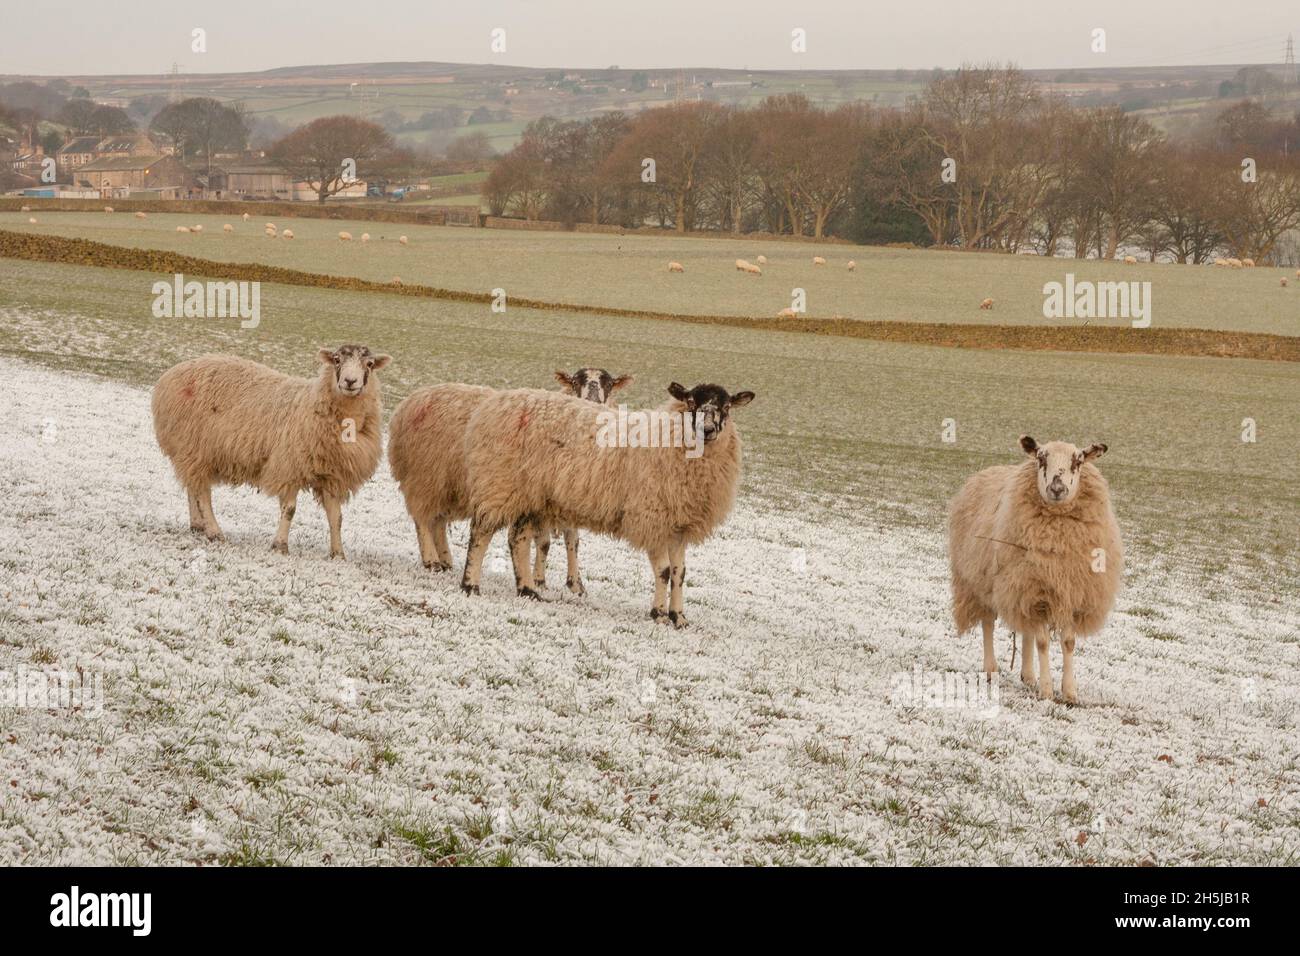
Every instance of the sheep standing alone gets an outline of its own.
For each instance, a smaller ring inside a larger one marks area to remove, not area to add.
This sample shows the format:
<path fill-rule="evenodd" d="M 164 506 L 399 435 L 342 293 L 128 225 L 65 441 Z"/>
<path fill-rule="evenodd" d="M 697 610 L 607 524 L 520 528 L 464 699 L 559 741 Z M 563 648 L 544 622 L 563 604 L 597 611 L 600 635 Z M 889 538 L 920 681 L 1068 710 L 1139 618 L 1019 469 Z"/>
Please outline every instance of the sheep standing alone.
<path fill-rule="evenodd" d="M 329 520 L 331 557 L 342 557 L 341 506 L 375 471 L 381 452 L 381 412 L 378 380 L 373 374 L 391 361 L 361 345 L 344 345 L 335 350 L 321 349 L 318 354 L 322 367 L 316 380 L 288 376 L 257 363 L 232 356 L 208 355 L 176 365 L 163 374 L 153 392 L 152 405 L 155 434 L 186 492 L 191 528 L 216 541 L 223 536 L 212 509 L 211 489 L 214 484 L 250 485 L 280 500 L 280 520 L 272 548 L 287 554 L 289 529 L 299 492 L 308 488 L 321 503 Z"/>
<path fill-rule="evenodd" d="M 409 241 L 407 236 L 401 235 L 398 240 L 401 245 L 407 245 Z"/>
<path fill-rule="evenodd" d="M 1254 268 L 1256 264 L 1254 260 L 1250 258 L 1245 258 L 1241 260 L 1242 267 L 1247 268 Z"/>
<path fill-rule="evenodd" d="M 813 265 L 825 265 L 826 261 L 824 257 L 818 256 L 813 256 Z"/>
<path fill-rule="evenodd" d="M 107 213 L 113 213 L 114 211 L 113 207 L 109 206 L 105 206 L 104 208 L 104 212 Z"/>
<path fill-rule="evenodd" d="M 766 265 L 768 260 L 766 256 L 761 254 L 755 259 L 759 265 Z"/>
<path fill-rule="evenodd" d="M 389 425 L 388 455 L 390 470 L 399 487 L 415 526 L 423 566 L 438 571 L 451 570 L 452 559 L 446 531 L 447 523 L 471 517 L 466 495 L 465 435 L 469 419 L 485 398 L 498 393 L 488 387 L 459 384 L 445 384 L 420 388 L 405 399 L 394 412 Z M 630 375 L 615 377 L 605 370 L 588 367 L 569 374 L 557 370 L 556 378 L 569 394 L 602 405 L 611 404 L 615 393 L 633 381 Z M 581 580 L 577 529 L 564 529 L 569 569 L 565 585 L 576 594 L 585 593 Z M 550 526 L 539 528 L 533 578 L 534 587 L 545 587 L 545 567 L 551 539 Z"/>
<path fill-rule="evenodd" d="M 856 262 L 853 260 L 849 260 L 846 265 L 846 269 L 851 272 L 856 270 Z"/>
<path fill-rule="evenodd" d="M 350 232 L 344 231 L 340 231 L 338 234 L 338 238 L 342 241 L 352 241 L 352 236 Z"/>
<path fill-rule="evenodd" d="M 361 243 L 367 243 L 370 241 L 371 237 L 369 233 L 363 233 L 360 238 Z"/>
<path fill-rule="evenodd" d="M 142 212 L 136 212 L 134 215 L 135 218 L 140 219 L 146 219 L 147 217 L 146 213 Z"/>
<path fill-rule="evenodd" d="M 285 229 L 281 235 L 283 239 L 290 240 L 294 239 L 294 232 L 290 229 Z"/>
<path fill-rule="evenodd" d="M 179 233 L 190 233 L 191 231 L 190 227 L 184 226 L 177 226 L 175 230 Z"/>
<path fill-rule="evenodd" d="M 246 222 L 251 220 L 251 215 L 248 213 L 244 213 L 242 216 L 242 220 Z"/>
<path fill-rule="evenodd" d="M 671 273 L 684 273 L 684 268 L 681 263 L 673 261 L 668 264 L 668 271 Z"/>
<path fill-rule="evenodd" d="M 1137 263 L 1137 258 L 1131 255 L 1126 255 L 1123 260 L 1124 264 L 1132 265 Z"/>
<path fill-rule="evenodd" d="M 223 231 L 226 233 L 233 233 L 234 229 L 232 224 L 227 223 L 223 225 Z"/>
<path fill-rule="evenodd" d="M 508 526 L 518 594 L 537 598 L 528 578 L 526 531 L 537 523 L 587 529 L 623 539 L 648 553 L 656 587 L 650 617 L 684 627 L 683 598 L 686 547 L 707 539 L 731 511 L 741 472 L 741 440 L 729 414 L 754 399 L 751 391 L 730 394 L 720 386 L 705 383 L 688 390 L 674 382 L 667 388 L 673 400 L 659 410 L 659 421 L 677 421 L 680 441 L 694 445 L 699 455 L 661 440 L 656 447 L 621 447 L 607 412 L 573 397 L 529 389 L 502 392 L 484 399 L 470 419 L 466 439 L 468 505 L 473 515 L 462 590 L 478 594 L 483 556 L 496 530 Z"/>
<path fill-rule="evenodd" d="M 1059 634 L 1063 655 L 1062 695 L 1068 703 L 1078 701 L 1072 660 L 1076 639 L 1099 633 L 1116 598 L 1123 566 L 1122 544 L 1106 481 L 1092 462 L 1108 449 L 1101 443 L 1082 450 L 1062 441 L 1040 446 L 1028 435 L 1019 441 L 1029 460 L 1019 465 L 991 467 L 969 478 L 950 504 L 948 534 L 954 618 L 959 635 L 979 623 L 983 629 L 985 673 L 998 671 L 992 650 L 995 618 L 1022 636 L 1021 680 L 1034 687 L 1034 651 L 1038 654 L 1037 688 L 1041 698 L 1052 698 L 1052 685 L 1048 652 L 1050 631 Z"/>
<path fill-rule="evenodd" d="M 982 310 L 992 310 L 995 301 L 991 298 L 985 298 L 981 303 L 979 307 Z"/>

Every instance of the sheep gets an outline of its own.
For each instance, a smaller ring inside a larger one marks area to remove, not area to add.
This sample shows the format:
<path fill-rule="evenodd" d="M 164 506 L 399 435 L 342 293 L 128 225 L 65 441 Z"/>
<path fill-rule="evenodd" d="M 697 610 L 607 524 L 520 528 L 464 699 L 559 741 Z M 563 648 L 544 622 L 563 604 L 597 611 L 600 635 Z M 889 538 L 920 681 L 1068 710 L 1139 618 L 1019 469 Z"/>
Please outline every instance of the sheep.
<path fill-rule="evenodd" d="M 330 557 L 344 558 L 341 536 L 341 505 L 373 475 L 381 455 L 381 409 L 377 371 L 389 364 L 391 356 L 373 353 L 366 346 L 346 344 L 334 350 L 320 349 L 317 356 L 322 366 L 316 380 L 286 375 L 254 362 L 232 356 L 208 355 L 175 365 L 161 376 L 151 398 L 154 427 L 160 448 L 170 460 L 187 497 L 191 531 L 204 533 L 209 540 L 224 539 L 212 508 L 211 489 L 214 484 L 250 485 L 279 499 L 279 525 L 271 548 L 287 555 L 289 530 L 299 493 L 308 488 L 325 509 L 330 529 Z"/>
<path fill-rule="evenodd" d="M 1219 257 L 1214 259 L 1213 265 L 1217 267 L 1225 267 L 1229 266 L 1229 261 L 1224 258 Z"/>
<path fill-rule="evenodd" d="M 741 271 L 745 271 L 750 264 L 746 260 L 742 259 L 735 259 L 735 266 L 736 270 Z"/>
<path fill-rule="evenodd" d="M 1288 280 L 1285 276 L 1280 279 L 1281 287 L 1286 288 L 1288 285 Z"/>
<path fill-rule="evenodd" d="M 342 241 L 351 241 L 352 237 L 351 233 L 346 231 L 340 231 L 338 234 L 338 238 Z"/>
<path fill-rule="evenodd" d="M 273 222 L 267 222 L 264 227 L 268 230 L 273 231 L 277 230 L 277 225 Z"/>
<path fill-rule="evenodd" d="M 360 240 L 363 244 L 369 242 L 371 237 L 369 233 L 363 233 L 360 238 Z"/>
<path fill-rule="evenodd" d="M 416 529 L 423 566 L 439 572 L 451 569 L 452 560 L 446 532 L 447 522 L 471 517 L 466 498 L 465 430 L 471 416 L 484 399 L 497 393 L 493 389 L 475 385 L 447 384 L 421 388 L 406 398 L 395 410 L 389 424 L 388 456 L 391 472 L 402 493 Z M 605 370 L 587 367 L 570 374 L 557 370 L 555 377 L 569 394 L 604 406 L 612 403 L 615 393 L 632 382 L 632 375 L 613 376 Z M 578 559 L 578 537 L 576 529 L 564 529 L 568 564 L 566 586 L 577 595 L 584 594 Z M 551 539 L 550 525 L 537 528 L 537 553 L 532 583 L 535 588 L 545 587 L 545 567 Z"/>
<path fill-rule="evenodd" d="M 1241 269 L 1243 267 L 1243 263 L 1241 259 L 1235 258 L 1229 258 L 1226 260 L 1229 267 Z"/>
<path fill-rule="evenodd" d="M 223 231 L 226 233 L 234 233 L 234 228 L 232 224 L 227 223 L 223 225 Z"/>
<path fill-rule="evenodd" d="M 988 468 L 970 477 L 949 504 L 948 539 L 954 619 L 959 635 L 979 623 L 983 629 L 985 674 L 998 672 L 993 653 L 994 624 L 997 617 L 1022 637 L 1021 680 L 1035 687 L 1034 652 L 1038 654 L 1037 691 L 1043 700 L 1053 697 L 1048 651 L 1049 632 L 1056 631 L 1063 651 L 1062 697 L 1069 703 L 1078 702 L 1072 659 L 1076 640 L 1099 632 L 1115 602 L 1123 567 L 1123 548 L 1106 481 L 1093 462 L 1108 450 L 1106 444 L 1093 444 L 1082 450 L 1059 440 L 1040 446 L 1027 434 L 1019 440 L 1028 461 Z"/>
<path fill-rule="evenodd" d="M 407 245 L 409 241 L 407 235 L 401 235 L 398 239 L 399 243 L 403 245 Z"/>
<path fill-rule="evenodd" d="M 797 318 L 799 313 L 792 307 L 787 307 L 780 311 L 777 315 L 778 318 Z"/>
<path fill-rule="evenodd" d="M 31 207 L 27 205 L 22 205 L 19 212 L 26 213 L 31 211 Z"/>
<path fill-rule="evenodd" d="M 29 217 L 28 220 L 28 224 L 37 224 L 37 219 L 34 217 Z"/>
<path fill-rule="evenodd" d="M 826 261 L 824 257 L 818 256 L 813 256 L 813 265 L 825 265 Z"/>
<path fill-rule="evenodd" d="M 147 218 L 147 214 L 141 211 L 134 212 L 134 218 L 142 220 Z"/>
<path fill-rule="evenodd" d="M 1131 255 L 1126 255 L 1123 259 L 1123 263 L 1127 265 L 1137 264 L 1137 258 Z"/>
<path fill-rule="evenodd" d="M 191 231 L 190 227 L 181 225 L 176 227 L 176 231 L 179 233 L 190 233 Z"/>
<path fill-rule="evenodd" d="M 191 232 L 196 233 L 201 233 L 203 229 L 203 225 L 195 225 L 191 228 Z"/>
<path fill-rule="evenodd" d="M 995 301 L 991 298 L 985 298 L 980 304 L 979 308 L 982 310 L 992 310 Z"/>
<path fill-rule="evenodd" d="M 669 263 L 668 270 L 671 273 L 684 273 L 684 268 L 681 263 L 674 261 Z"/>
<path fill-rule="evenodd" d="M 247 222 L 251 220 L 251 214 L 245 212 L 242 216 L 242 221 Z"/>
<path fill-rule="evenodd" d="M 403 284 L 400 276 L 393 276 L 390 281 L 390 284 L 397 286 L 401 286 Z"/>
<path fill-rule="evenodd" d="M 736 259 L 736 269 L 750 274 L 761 275 L 762 271 L 760 267 L 742 259 Z"/>
<path fill-rule="evenodd" d="M 846 264 L 846 269 L 851 272 L 856 270 L 856 262 L 853 260 L 849 260 Z"/>
<path fill-rule="evenodd" d="M 1256 264 L 1254 260 L 1250 258 L 1245 258 L 1241 260 L 1242 267 L 1247 268 L 1254 268 Z"/>
<path fill-rule="evenodd" d="M 1300 269 L 1297 269 L 1296 272 L 1296 277 L 1299 278 L 1300 278 Z"/>
<path fill-rule="evenodd" d="M 294 239 L 294 232 L 290 229 L 285 229 L 281 235 L 283 239 L 290 240 Z"/>
<path fill-rule="evenodd" d="M 103 212 L 112 214 L 114 211 L 113 207 L 109 206 L 105 206 Z"/>
<path fill-rule="evenodd" d="M 766 256 L 761 254 L 755 259 L 759 265 L 766 265 L 768 260 Z"/>
<path fill-rule="evenodd" d="M 689 390 L 674 381 L 667 388 L 673 400 L 650 415 L 658 436 L 648 437 L 643 427 L 624 433 L 643 447 L 625 447 L 612 413 L 571 397 L 530 389 L 501 392 L 484 399 L 469 420 L 465 441 L 467 464 L 467 501 L 472 517 L 462 591 L 479 594 L 482 560 L 495 531 L 507 525 L 518 595 L 538 599 L 529 579 L 526 531 L 539 523 L 582 528 L 618 537 L 647 552 L 654 573 L 655 589 L 650 618 L 685 628 L 683 584 L 686 546 L 706 540 L 725 519 L 734 503 L 741 470 L 741 439 L 729 415 L 755 398 L 750 390 L 731 394 L 716 384 L 700 384 Z"/>

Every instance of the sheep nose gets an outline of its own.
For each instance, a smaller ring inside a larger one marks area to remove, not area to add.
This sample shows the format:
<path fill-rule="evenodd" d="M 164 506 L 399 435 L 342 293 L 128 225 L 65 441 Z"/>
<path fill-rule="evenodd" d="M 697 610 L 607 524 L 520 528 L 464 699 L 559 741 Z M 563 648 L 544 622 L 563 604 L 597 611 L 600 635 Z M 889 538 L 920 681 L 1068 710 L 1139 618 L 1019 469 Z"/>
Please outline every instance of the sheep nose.
<path fill-rule="evenodd" d="M 355 387 L 356 382 L 356 378 L 345 378 L 344 381 L 345 386 L 350 389 Z"/>

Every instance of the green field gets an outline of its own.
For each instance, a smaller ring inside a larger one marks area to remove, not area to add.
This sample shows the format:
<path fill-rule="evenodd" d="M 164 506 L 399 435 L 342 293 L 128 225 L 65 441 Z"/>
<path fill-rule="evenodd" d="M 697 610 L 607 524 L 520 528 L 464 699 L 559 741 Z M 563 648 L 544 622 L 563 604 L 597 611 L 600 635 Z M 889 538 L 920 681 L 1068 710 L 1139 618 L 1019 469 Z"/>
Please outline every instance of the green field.
<path fill-rule="evenodd" d="M 1283 289 L 1279 280 L 1292 270 L 1258 268 L 1238 270 L 1158 264 L 1139 264 L 852 246 L 644 235 L 630 236 L 434 227 L 336 220 L 281 220 L 277 224 L 295 231 L 294 241 L 265 239 L 260 217 L 245 224 L 235 217 L 159 214 L 138 221 L 128 213 L 59 213 L 36 210 L 37 225 L 27 224 L 28 214 L 0 211 L 0 228 L 56 236 L 85 238 L 129 247 L 173 250 L 217 261 L 254 262 L 386 282 L 397 275 L 405 282 L 476 292 L 504 288 L 508 296 L 678 314 L 720 314 L 771 317 L 790 305 L 794 288 L 806 290 L 808 316 L 871 320 L 1043 325 L 1043 286 L 1073 273 L 1077 280 L 1151 282 L 1152 326 L 1300 334 L 1300 280 Z M 735 271 L 735 258 L 755 259 L 761 253 L 769 260 L 761 277 Z M 339 230 L 374 237 L 367 245 L 338 241 Z M 176 225 L 203 224 L 203 235 L 176 234 Z M 682 262 L 686 274 L 668 274 L 669 261 Z M 1127 325 L 1123 319 L 1095 319 L 1093 325 Z M 996 300 L 992 312 L 977 308 L 986 296 Z M 828 265 L 812 266 L 813 254 L 825 256 Z M 235 224 L 233 236 L 221 232 L 225 221 Z M 403 233 L 411 240 L 404 248 L 395 241 Z M 844 265 L 852 258 L 858 266 L 851 274 Z M 1082 324 L 1082 320 L 1064 319 L 1054 324 Z"/>

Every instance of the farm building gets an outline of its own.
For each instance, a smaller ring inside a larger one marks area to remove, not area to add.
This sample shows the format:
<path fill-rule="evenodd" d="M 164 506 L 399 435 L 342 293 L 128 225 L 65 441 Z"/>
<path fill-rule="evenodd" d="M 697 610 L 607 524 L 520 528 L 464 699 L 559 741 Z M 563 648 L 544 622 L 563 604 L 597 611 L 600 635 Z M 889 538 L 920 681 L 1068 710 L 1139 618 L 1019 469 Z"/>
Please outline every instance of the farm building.
<path fill-rule="evenodd" d="M 97 147 L 101 138 L 97 136 L 79 136 L 65 142 L 56 155 L 56 160 L 58 172 L 65 177 L 71 174 L 78 168 L 99 158 Z"/>
<path fill-rule="evenodd" d="M 218 198 L 264 199 L 289 200 L 293 198 L 293 179 L 285 170 L 271 165 L 249 164 L 229 164 L 213 169 L 209 189 Z"/>
<path fill-rule="evenodd" d="M 102 198 L 128 198 L 131 193 L 146 190 L 156 192 L 160 198 L 182 198 L 187 195 L 193 178 L 189 169 L 173 156 L 155 156 L 100 158 L 81 166 L 76 173 L 75 182 L 77 186 L 97 190 Z"/>

